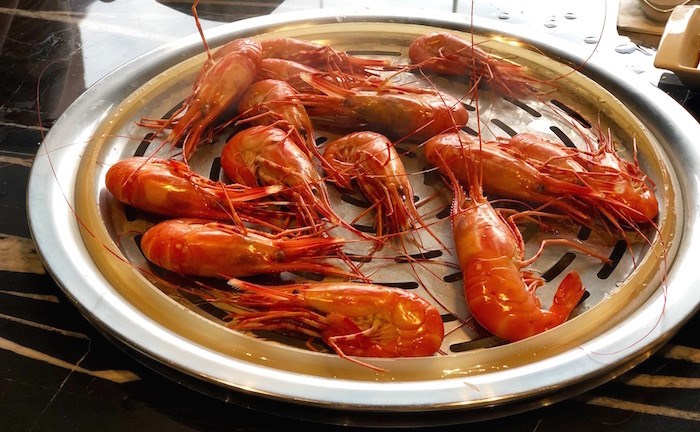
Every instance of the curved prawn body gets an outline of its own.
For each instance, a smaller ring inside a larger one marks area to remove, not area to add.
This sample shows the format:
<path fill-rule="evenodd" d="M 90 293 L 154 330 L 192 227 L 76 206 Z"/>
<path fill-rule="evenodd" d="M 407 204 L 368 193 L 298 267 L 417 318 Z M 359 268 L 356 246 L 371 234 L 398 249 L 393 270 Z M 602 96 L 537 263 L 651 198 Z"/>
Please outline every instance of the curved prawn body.
<path fill-rule="evenodd" d="M 548 206 L 557 209 L 577 221 L 586 225 L 594 225 L 586 203 L 579 198 L 595 195 L 595 191 L 585 185 L 555 178 L 544 171 L 540 171 L 526 160 L 502 149 L 497 142 L 479 144 L 464 132 L 460 131 L 437 135 L 424 142 L 423 150 L 427 160 L 444 174 L 451 173 L 461 182 L 470 184 L 472 171 L 483 172 L 483 189 L 487 193 Z"/>
<path fill-rule="evenodd" d="M 458 169 L 467 170 L 468 196 L 460 184 L 460 180 L 440 153 L 435 154 L 445 175 L 449 177 L 454 193 L 451 216 L 454 241 L 459 263 L 463 276 L 463 287 L 466 301 L 473 318 L 488 331 L 497 337 L 513 342 L 541 333 L 565 322 L 582 297 L 585 291 L 579 275 L 575 271 L 567 274 L 557 289 L 549 311 L 542 308 L 535 291 L 546 282 L 541 277 L 525 269 L 536 257 L 526 260 L 524 241 L 512 218 L 507 219 L 497 212 L 483 194 L 480 179 L 489 177 L 489 171 L 479 169 L 480 156 L 487 157 L 486 146 L 471 142 L 469 136 L 454 135 L 461 146 L 457 151 L 464 155 Z M 469 165 L 462 169 L 463 162 Z"/>
<path fill-rule="evenodd" d="M 302 99 L 314 120 L 338 128 L 351 131 L 361 129 L 377 132 L 395 140 L 408 138 L 416 140 L 424 140 L 442 132 L 466 125 L 469 115 L 465 106 L 458 100 L 446 94 L 435 91 L 409 91 L 395 87 L 377 87 L 373 90 L 365 89 L 347 89 L 332 83 L 318 75 L 302 75 L 303 79 L 326 95 L 307 95 Z"/>
<path fill-rule="evenodd" d="M 155 225 L 144 233 L 140 243 L 142 252 L 147 259 L 160 267 L 179 274 L 204 277 L 228 278 L 293 271 L 302 271 L 329 275 L 348 276 L 340 268 L 324 262 L 323 258 L 337 253 L 344 244 L 344 240 L 339 238 L 311 236 L 302 236 L 291 238 L 280 236 L 273 236 L 267 233 L 240 226 L 199 219 L 170 219 Z"/>
<path fill-rule="evenodd" d="M 173 160 L 156 159 L 144 157 L 132 157 L 116 162 L 106 173 L 106 188 L 121 202 L 148 212 L 171 217 L 195 217 L 220 220 L 233 220 L 237 214 L 244 219 L 262 209 L 261 205 L 256 200 L 278 193 L 282 188 L 278 186 L 252 187 L 236 184 L 226 185 L 220 182 L 215 182 L 192 172 L 185 163 Z"/>
<path fill-rule="evenodd" d="M 340 217 L 336 215 L 330 203 L 327 189 L 323 179 L 307 155 L 290 136 L 290 132 L 270 126 L 253 126 L 237 133 L 226 143 L 222 151 L 221 164 L 224 173 L 233 181 L 250 186 L 261 184 L 282 187 L 280 193 L 295 203 L 299 222 L 305 226 L 314 227 L 318 225 L 319 214 L 325 217 L 334 225 L 345 225 Z"/>
<path fill-rule="evenodd" d="M 290 60 L 315 68 L 326 71 L 341 71 L 346 73 L 363 75 L 367 73 L 367 68 L 381 69 L 389 66 L 388 61 L 384 60 L 363 58 L 350 55 L 342 51 L 335 50 L 331 47 L 296 38 L 275 38 L 262 41 L 263 58 L 276 58 Z"/>
<path fill-rule="evenodd" d="M 541 278 L 528 271 L 522 270 L 525 265 L 523 241 L 517 228 L 512 222 L 505 219 L 495 210 L 483 195 L 478 184 L 472 183 L 469 188 L 470 192 L 468 199 L 460 185 L 455 185 L 455 198 L 452 215 L 453 229 L 457 254 L 464 279 L 464 291 L 468 307 L 476 321 L 492 334 L 508 341 L 517 341 L 545 331 L 565 322 L 582 297 L 585 291 L 580 278 L 576 272 L 569 273 L 559 285 L 549 310 L 542 309 L 539 298 L 534 294 L 537 288 L 545 283 Z"/>
<path fill-rule="evenodd" d="M 211 134 L 215 123 L 226 111 L 234 109 L 239 99 L 256 78 L 262 57 L 262 48 L 259 42 L 248 38 L 241 38 L 230 42 L 219 49 L 204 64 L 198 75 L 191 92 L 182 105 L 171 117 L 165 120 L 142 120 L 141 125 L 162 129 L 171 128 L 164 142 L 174 145 L 182 143 L 183 157 L 186 161 L 192 154 L 203 138 Z"/>
<path fill-rule="evenodd" d="M 257 310 L 234 316 L 231 327 L 242 330 L 291 330 L 322 339 L 340 356 L 379 357 L 383 358 L 429 356 L 439 351 L 444 335 L 444 325 L 438 310 L 422 298 L 404 290 L 371 284 L 346 282 L 306 283 L 269 287 L 233 279 L 228 284 L 243 290 L 243 293 L 229 293 L 228 300 L 238 305 Z"/>
<path fill-rule="evenodd" d="M 493 56 L 477 46 L 453 34 L 445 32 L 436 32 L 417 37 L 409 47 L 409 56 L 413 65 L 427 71 L 456 76 L 468 76 L 476 83 L 483 81 L 499 94 L 511 97 L 523 97 L 532 95 L 534 92 L 531 86 L 533 79 L 526 75 L 524 67 L 501 58 Z"/>
<path fill-rule="evenodd" d="M 425 226 L 414 204 L 413 197 L 413 189 L 410 183 L 403 164 L 391 141 L 379 133 L 364 131 L 349 134 L 326 144 L 323 156 L 331 168 L 326 170 L 328 179 L 344 189 L 352 189 L 352 182 L 356 183 L 363 194 L 371 203 L 376 212 L 375 223 L 376 233 L 380 238 L 385 232 L 396 233 L 410 230 L 414 223 Z"/>
<path fill-rule="evenodd" d="M 287 81 L 268 79 L 253 83 L 240 100 L 238 110 L 244 118 L 254 117 L 253 124 L 262 125 L 274 125 L 278 127 L 290 126 L 298 134 L 301 141 L 298 145 L 311 157 L 315 148 L 314 132 L 310 117 L 298 98 L 298 93 Z"/>

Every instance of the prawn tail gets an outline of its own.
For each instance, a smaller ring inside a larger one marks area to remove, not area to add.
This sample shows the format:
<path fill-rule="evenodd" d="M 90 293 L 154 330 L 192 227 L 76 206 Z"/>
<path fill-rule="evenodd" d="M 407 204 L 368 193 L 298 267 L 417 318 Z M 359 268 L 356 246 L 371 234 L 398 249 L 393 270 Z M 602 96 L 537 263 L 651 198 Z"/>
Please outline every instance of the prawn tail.
<path fill-rule="evenodd" d="M 532 303 L 527 312 L 523 310 L 516 314 L 512 314 L 509 319 L 503 321 L 494 328 L 485 327 L 501 338 L 513 342 L 521 340 L 541 333 L 556 327 L 567 321 L 572 312 L 582 299 L 585 292 L 580 276 L 576 271 L 569 272 L 559 285 L 553 299 L 553 302 L 549 310 L 540 308 L 540 302 L 535 294 L 535 290 L 542 285 L 541 280 L 534 281 L 528 290 Z M 530 276 L 523 272 L 523 282 L 527 283 Z"/>
<path fill-rule="evenodd" d="M 573 310 L 576 307 L 583 297 L 585 290 L 580 276 L 575 270 L 566 275 L 560 284 L 555 294 L 552 305 L 549 310 L 557 321 L 554 325 L 558 325 L 566 321 Z"/>

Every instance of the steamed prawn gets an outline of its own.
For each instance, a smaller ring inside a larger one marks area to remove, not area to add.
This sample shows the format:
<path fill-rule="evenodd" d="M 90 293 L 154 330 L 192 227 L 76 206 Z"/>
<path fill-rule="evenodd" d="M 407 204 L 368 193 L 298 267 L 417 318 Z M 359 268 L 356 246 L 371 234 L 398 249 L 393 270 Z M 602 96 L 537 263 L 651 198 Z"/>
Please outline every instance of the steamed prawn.
<path fill-rule="evenodd" d="M 220 48 L 202 66 L 190 93 L 179 108 L 169 118 L 162 120 L 143 119 L 140 124 L 162 130 L 170 128 L 170 132 L 165 139 L 164 144 L 178 145 L 182 144 L 183 157 L 186 161 L 193 153 L 202 140 L 212 134 L 215 124 L 225 112 L 235 109 L 238 100 L 255 80 L 262 58 L 262 48 L 259 42 L 249 38 L 241 38 L 232 41 Z"/>
<path fill-rule="evenodd" d="M 315 122 L 331 125 L 337 129 L 354 131 L 360 129 L 369 130 L 383 134 L 392 140 L 405 139 L 423 140 L 456 127 L 465 126 L 470 116 L 462 102 L 447 94 L 436 91 L 428 91 L 422 90 L 410 91 L 406 88 L 388 86 L 384 87 L 375 86 L 374 89 L 347 89 L 332 83 L 318 75 L 302 75 L 303 79 L 326 95 L 307 95 L 302 100 Z"/>
<path fill-rule="evenodd" d="M 275 58 L 263 58 L 258 75 L 258 80 L 272 79 L 285 81 L 296 90 L 301 93 L 314 93 L 318 92 L 314 87 L 304 81 L 301 77 L 302 74 L 318 74 L 323 73 L 319 70 L 311 67 L 291 60 Z"/>
<path fill-rule="evenodd" d="M 315 68 L 326 71 L 341 71 L 346 73 L 363 75 L 368 73 L 368 68 L 381 69 L 390 66 L 386 60 L 364 58 L 351 55 L 328 46 L 305 40 L 285 37 L 269 39 L 262 41 L 262 52 L 263 58 L 279 58 L 294 61 Z"/>
<path fill-rule="evenodd" d="M 499 140 L 499 147 L 519 158 L 528 161 L 540 171 L 557 179 L 588 186 L 597 193 L 580 196 L 581 200 L 589 202 L 596 210 L 614 224 L 630 225 L 649 223 L 658 215 L 658 201 L 646 176 L 636 163 L 629 162 L 619 157 L 613 148 L 610 140 L 605 140 L 598 150 L 591 152 L 568 147 L 535 133 L 519 133 L 508 139 Z"/>
<path fill-rule="evenodd" d="M 412 187 L 402 162 L 393 144 L 383 135 L 373 132 L 356 132 L 344 136 L 327 144 L 322 155 L 331 167 L 326 170 L 329 181 L 335 182 L 340 188 L 352 189 L 352 182 L 356 183 L 363 194 L 370 202 L 375 210 L 375 227 L 377 236 L 382 237 L 385 232 L 398 233 L 410 230 L 413 225 L 426 226 L 414 204 Z"/>
<path fill-rule="evenodd" d="M 520 97 L 529 96 L 534 93 L 532 86 L 534 80 L 526 74 L 526 67 L 488 53 L 480 47 L 471 43 L 460 37 L 446 32 L 435 32 L 420 36 L 413 41 L 409 48 L 409 56 L 413 65 L 423 70 L 442 74 L 458 76 L 468 76 L 474 83 L 484 82 L 499 94 L 511 97 Z"/>
<path fill-rule="evenodd" d="M 549 310 L 542 309 L 540 302 L 535 293 L 536 289 L 544 284 L 544 280 L 531 272 L 522 270 L 527 263 L 524 256 L 524 245 L 517 227 L 503 218 L 482 195 L 479 186 L 473 183 L 469 188 L 469 197 L 456 185 L 452 219 L 457 254 L 464 278 L 464 291 L 468 307 L 473 317 L 489 332 L 507 341 L 515 341 L 535 335 L 565 322 L 580 300 L 585 292 L 579 274 L 573 271 L 566 275 L 557 290 Z"/>
<path fill-rule="evenodd" d="M 299 146 L 311 157 L 315 148 L 315 142 L 313 126 L 306 110 L 299 100 L 297 91 L 285 81 L 272 79 L 265 79 L 253 83 L 241 98 L 238 108 L 239 112 L 243 118 L 254 117 L 253 124 L 260 125 L 274 125 L 281 128 L 291 128 L 293 134 L 298 134 Z"/>
<path fill-rule="evenodd" d="M 228 283 L 244 292 L 221 292 L 211 301 L 221 301 L 256 310 L 232 316 L 231 328 L 242 330 L 290 330 L 321 339 L 343 358 L 350 356 L 383 358 L 429 356 L 439 351 L 444 335 L 444 325 L 438 310 L 422 298 L 404 290 L 371 284 L 347 282 L 306 283 L 268 287 L 234 279 Z M 353 361 L 366 365 L 358 360 Z"/>
<path fill-rule="evenodd" d="M 612 205 L 606 209 L 611 218 L 617 218 L 635 223 L 648 223 L 658 216 L 659 211 L 658 200 L 653 190 L 653 183 L 641 169 L 636 158 L 636 152 L 633 163 L 619 157 L 614 147 L 612 138 L 608 136 L 601 136 L 599 147 L 587 153 L 579 151 L 577 159 L 591 174 L 595 178 L 597 187 L 609 191 L 606 195 Z"/>
<path fill-rule="evenodd" d="M 328 275 L 348 276 L 343 270 L 324 261 L 324 257 L 335 257 L 344 244 L 344 240 L 340 238 L 312 236 L 299 236 L 292 238 L 278 235 L 274 236 L 264 232 L 240 226 L 199 219 L 172 219 L 161 222 L 150 228 L 143 234 L 140 244 L 144 256 L 151 262 L 163 268 L 179 274 L 207 277 L 227 278 L 292 271 L 310 272 Z"/>
<path fill-rule="evenodd" d="M 184 162 L 143 157 L 133 157 L 118 161 L 107 172 L 105 181 L 107 188 L 120 202 L 148 212 L 170 217 L 192 217 L 221 220 L 234 220 L 237 215 L 244 219 L 248 216 L 262 210 L 264 204 L 255 201 L 281 191 L 281 186 L 250 187 L 238 184 L 225 184 L 213 181 L 194 173 Z"/>
<path fill-rule="evenodd" d="M 465 132 L 459 131 L 437 135 L 424 142 L 423 151 L 428 161 L 446 175 L 448 170 L 461 182 L 469 183 L 472 169 L 483 172 L 483 188 L 486 193 L 551 207 L 558 210 L 584 225 L 594 225 L 587 203 L 578 198 L 597 193 L 589 187 L 581 183 L 557 179 L 538 169 L 524 159 L 502 149 L 497 145 L 490 145 L 486 143 L 478 143 Z"/>
<path fill-rule="evenodd" d="M 321 77 L 344 88 L 374 88 L 387 85 L 387 80 L 374 75 L 368 76 L 344 73 L 336 71 L 330 72 L 325 72 L 320 70 L 291 60 L 275 58 L 263 58 L 258 76 L 260 80 L 267 79 L 273 79 L 285 81 L 301 94 L 323 94 L 322 92 L 304 80 L 302 76 L 316 75 Z"/>
<path fill-rule="evenodd" d="M 253 126 L 237 133 L 226 143 L 222 151 L 221 164 L 224 173 L 231 179 L 244 185 L 255 186 L 259 184 L 282 187 L 280 193 L 296 204 L 297 221 L 303 226 L 318 227 L 321 223 L 319 216 L 325 217 L 332 225 L 348 226 L 334 211 L 330 203 L 327 188 L 322 177 L 308 156 L 290 137 L 290 132 L 271 126 Z"/>
<path fill-rule="evenodd" d="M 469 172 L 470 178 L 467 195 L 447 166 L 447 161 L 442 161 L 446 174 L 451 178 L 454 195 L 452 210 L 452 224 L 456 250 L 463 277 L 463 286 L 467 305 L 474 319 L 488 331 L 498 337 L 512 342 L 535 335 L 559 325 L 566 321 L 583 296 L 585 290 L 579 275 L 574 271 L 567 274 L 558 287 L 549 310 L 542 309 L 536 290 L 545 283 L 544 279 L 530 271 L 524 269 L 534 258 L 526 261 L 524 243 L 519 231 L 512 219 L 506 219 L 494 209 L 482 192 L 479 170 L 472 166 Z M 469 161 L 478 161 L 480 150 L 464 146 L 460 151 L 475 154 Z"/>

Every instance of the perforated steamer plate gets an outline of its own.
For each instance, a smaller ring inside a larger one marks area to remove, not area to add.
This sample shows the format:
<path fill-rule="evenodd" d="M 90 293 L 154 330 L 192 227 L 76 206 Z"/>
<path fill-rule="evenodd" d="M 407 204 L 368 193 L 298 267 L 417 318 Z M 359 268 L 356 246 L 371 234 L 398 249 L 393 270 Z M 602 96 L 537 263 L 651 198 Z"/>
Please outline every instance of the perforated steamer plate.
<path fill-rule="evenodd" d="M 573 74 L 570 67 L 585 62 L 545 40 L 530 40 L 475 21 L 475 38 L 498 54 L 523 64 L 543 79 L 564 76 L 546 101 L 511 101 L 483 91 L 479 106 L 486 138 L 530 130 L 582 144 L 572 128 L 595 134 L 581 118 L 612 133 L 621 155 L 630 159 L 635 140 L 641 166 L 656 185 L 661 208 L 657 230 L 648 230 L 649 242 L 637 244 L 628 251 L 619 245 L 595 246 L 617 262 L 612 269 L 569 248 L 549 248 L 533 268 L 552 281 L 539 292 L 546 306 L 564 273 L 579 270 L 590 295 L 566 324 L 523 341 L 504 345 L 459 322 L 467 318 L 458 271 L 443 264 L 454 260 L 452 235 L 444 210 L 451 200 L 429 174 L 411 177 L 418 199 L 438 195 L 419 209 L 449 249 L 443 249 L 433 238 L 419 233 L 422 251 L 407 243 L 408 253 L 422 252 L 431 259 L 414 270 L 405 263 L 377 259 L 362 266 L 378 283 L 390 283 L 429 298 L 433 294 L 446 322 L 447 335 L 441 354 L 426 358 L 364 359 L 386 370 L 381 373 L 342 359 L 331 353 L 311 351 L 284 338 L 275 340 L 227 329 L 212 310 L 191 302 L 169 284 L 160 283 L 139 252 L 135 236 L 157 221 L 127 209 L 115 201 L 103 184 L 106 171 L 117 160 L 137 154 L 153 154 L 158 143 L 149 144 L 149 131 L 134 124 L 143 117 L 160 118 L 183 101 L 204 58 L 197 36 L 165 46 L 115 71 L 81 96 L 51 129 L 36 158 L 29 185 L 28 214 L 33 236 L 46 265 L 64 291 L 99 329 L 169 375 L 209 394 L 293 416 L 347 424 L 385 424 L 452 423 L 502 415 L 546 404 L 585 390 L 631 368 L 661 345 L 695 312 L 700 302 L 697 273 L 691 270 L 691 257 L 698 256 L 697 219 L 698 178 L 693 174 L 700 160 L 693 138 L 700 135 L 698 124 L 677 104 L 657 89 L 644 83 L 626 84 L 626 72 L 589 63 Z M 446 29 L 466 36 L 470 28 L 463 17 L 449 14 L 419 18 L 392 14 L 305 12 L 252 19 L 217 28 L 207 34 L 212 47 L 241 36 L 264 38 L 290 36 L 313 40 L 343 50 L 404 61 L 408 45 L 419 34 Z M 223 142 L 201 147 L 191 162 L 194 169 L 206 176 L 219 176 L 213 165 Z M 363 210 L 331 187 L 334 208 L 347 220 Z M 410 173 L 426 168 L 419 150 L 403 158 Z M 439 79 L 438 86 L 461 97 L 464 86 Z M 528 255 L 536 251 L 538 235 L 528 243 Z M 301 415 L 292 408 L 298 405 L 310 407 Z M 474 111 L 468 127 L 477 129 Z M 319 136 L 333 137 L 332 131 L 319 131 Z"/>

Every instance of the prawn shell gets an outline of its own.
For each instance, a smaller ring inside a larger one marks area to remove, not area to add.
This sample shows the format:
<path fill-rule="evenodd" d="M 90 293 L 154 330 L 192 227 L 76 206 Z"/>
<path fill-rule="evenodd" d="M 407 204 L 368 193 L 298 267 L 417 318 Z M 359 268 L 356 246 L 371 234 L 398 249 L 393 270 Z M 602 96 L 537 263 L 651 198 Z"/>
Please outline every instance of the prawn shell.
<path fill-rule="evenodd" d="M 445 32 L 433 32 L 416 38 L 409 47 L 409 57 L 414 65 L 425 71 L 430 71 L 447 75 L 466 77 L 477 83 L 486 82 L 496 93 L 510 97 L 531 97 L 534 93 L 533 84 L 537 81 L 526 74 L 526 70 L 523 66 L 495 56 L 478 46 L 456 35 Z"/>
<path fill-rule="evenodd" d="M 372 204 L 376 204 L 376 219 L 377 235 L 382 236 L 384 228 L 391 233 L 410 230 L 412 222 L 423 224 L 413 202 L 413 189 L 401 160 L 392 142 L 379 133 L 367 131 L 350 133 L 327 144 L 323 156 L 331 168 L 326 169 L 329 178 L 342 188 L 351 189 L 351 179 L 355 181 L 364 195 Z"/>
<path fill-rule="evenodd" d="M 310 185 L 320 185 L 324 182 L 308 157 L 290 137 L 290 132 L 275 127 L 258 125 L 245 129 L 235 134 L 224 146 L 221 156 L 221 165 L 224 173 L 233 180 L 248 185 L 254 185 L 259 182 L 263 184 L 274 185 L 282 184 L 291 188 L 296 188 L 301 192 Z"/>
<path fill-rule="evenodd" d="M 145 257 L 151 262 L 167 270 L 180 274 L 204 277 L 231 278 L 298 270 L 340 273 L 336 268 L 330 265 L 324 266 L 321 259 L 307 260 L 303 258 L 318 257 L 330 251 L 335 251 L 343 245 L 344 239 L 324 237 L 270 239 L 251 230 L 243 230 L 239 227 L 195 219 L 172 219 L 160 223 L 147 230 L 142 236 L 140 245 Z"/>
<path fill-rule="evenodd" d="M 593 224 L 590 212 L 582 201 L 567 197 L 578 197 L 591 195 L 593 191 L 586 186 L 553 178 L 537 170 L 533 165 L 502 150 L 497 143 L 477 143 L 467 134 L 461 131 L 456 133 L 447 133 L 438 135 L 424 142 L 423 148 L 427 161 L 436 167 L 445 175 L 448 171 L 460 181 L 470 185 L 471 178 L 470 168 L 483 174 L 483 188 L 486 193 L 522 200 L 526 202 L 549 205 L 568 215 L 577 221 L 586 225 Z"/>
<path fill-rule="evenodd" d="M 322 76 L 302 74 L 302 78 L 325 95 L 306 95 L 303 99 L 313 120 L 332 127 L 355 131 L 359 129 L 368 130 L 380 133 L 393 140 L 403 139 L 424 140 L 441 133 L 466 125 L 470 114 L 462 102 L 447 94 L 435 91 L 407 91 L 402 88 L 378 88 L 374 90 L 347 89 L 330 82 Z"/>
<path fill-rule="evenodd" d="M 375 59 L 367 59 L 350 55 L 342 51 L 335 50 L 331 47 L 302 39 L 282 37 L 262 41 L 262 52 L 263 58 L 279 58 L 294 61 L 312 67 L 325 70 L 338 70 L 349 73 L 360 74 L 365 73 L 365 68 L 372 67 L 379 68 L 388 66 L 389 62 L 385 60 Z"/>
<path fill-rule="evenodd" d="M 256 125 L 274 125 L 281 128 L 290 128 L 299 134 L 297 145 L 303 150 L 310 154 L 311 147 L 315 146 L 313 126 L 308 114 L 303 105 L 299 102 L 298 93 L 291 85 L 284 81 L 275 79 L 266 79 L 254 82 L 243 95 L 239 101 L 238 112 L 245 117 L 256 116 L 252 123 Z"/>
<path fill-rule="evenodd" d="M 218 50 L 203 66 L 199 73 L 191 93 L 184 102 L 182 106 L 168 122 L 172 122 L 172 130 L 165 141 L 174 144 L 183 141 L 183 158 L 188 159 L 200 143 L 202 137 L 209 133 L 215 124 L 227 111 L 234 110 L 238 101 L 251 84 L 255 81 L 262 59 L 262 49 L 260 44 L 252 39 L 246 38 L 235 40 Z M 172 118 L 179 115 L 182 110 L 186 111 L 180 117 Z"/>
<path fill-rule="evenodd" d="M 361 338 L 347 340 L 342 346 L 344 354 L 366 357 L 415 357 L 432 355 L 440 348 L 444 335 L 444 325 L 438 311 L 416 295 L 406 292 L 401 293 L 389 292 L 381 296 L 366 296 L 366 289 L 377 289 L 377 286 L 364 286 L 357 289 L 348 289 L 340 296 L 320 290 L 305 291 L 304 296 L 309 305 L 326 313 L 341 314 L 355 323 L 364 321 L 360 318 L 364 315 L 373 315 L 373 320 L 384 321 L 392 325 L 386 325 L 381 343 L 372 338 L 368 340 Z M 347 330 L 338 324 L 338 327 L 331 326 L 323 333 L 325 338 L 347 334 Z M 340 305 L 329 306 L 329 300 Z M 367 326 L 357 326 L 361 329 Z M 378 291 L 383 294 L 383 290 Z"/>
<path fill-rule="evenodd" d="M 228 284 L 246 290 L 233 300 L 240 305 L 257 308 L 262 305 L 267 311 L 251 313 L 255 320 L 247 322 L 254 328 L 287 328 L 300 314 L 304 317 L 303 321 L 295 323 L 298 328 L 317 330 L 323 338 L 343 355 L 386 358 L 427 356 L 432 355 L 439 350 L 445 335 L 444 326 L 440 313 L 435 307 L 419 296 L 404 290 L 366 283 L 344 282 L 301 283 L 283 286 L 267 287 L 232 278 Z M 247 328 L 245 314 L 234 324 L 235 328 Z"/>
<path fill-rule="evenodd" d="M 116 162 L 107 172 L 105 181 L 107 189 L 121 202 L 149 212 L 167 216 L 200 217 L 206 217 L 214 219 L 230 219 L 230 215 L 221 207 L 222 199 L 212 182 L 205 178 L 197 179 L 197 175 L 189 170 L 187 166 L 180 162 L 169 160 L 158 160 L 141 157 L 133 157 Z M 211 190 L 206 193 L 207 184 Z M 204 184 L 196 185 L 197 181 Z"/>
<path fill-rule="evenodd" d="M 422 68 L 439 73 L 453 75 L 466 75 L 468 66 L 467 62 L 469 59 L 464 51 L 470 48 L 465 41 L 457 36 L 448 33 L 440 32 L 434 32 L 417 38 L 409 45 L 409 57 L 413 64 L 420 64 Z"/>

